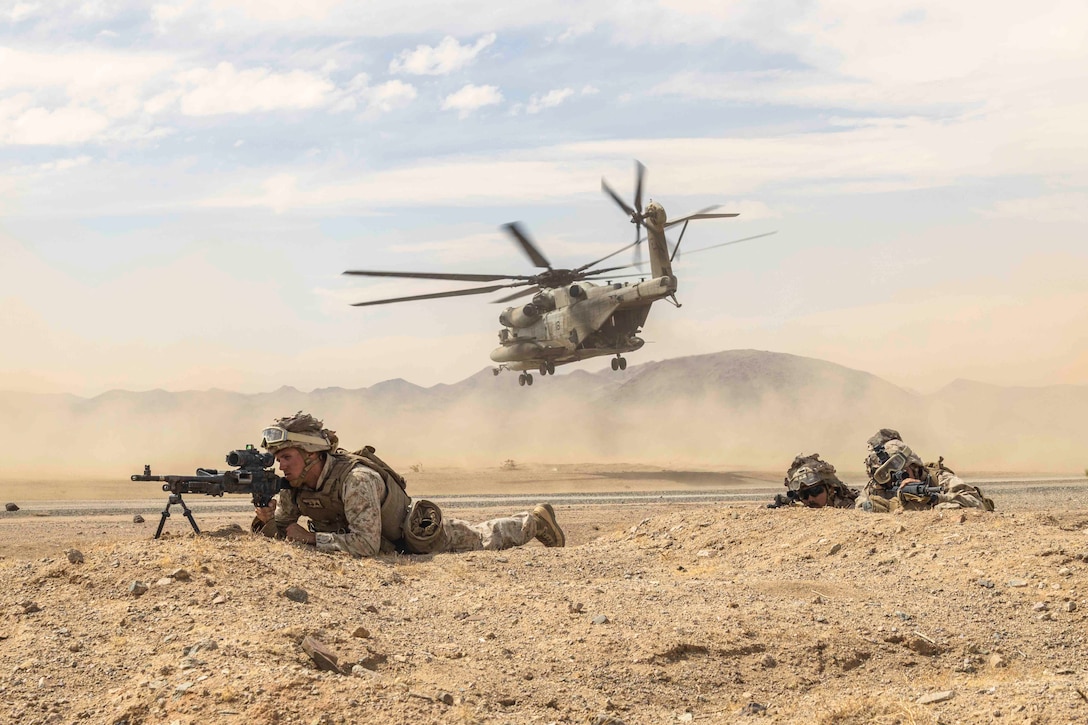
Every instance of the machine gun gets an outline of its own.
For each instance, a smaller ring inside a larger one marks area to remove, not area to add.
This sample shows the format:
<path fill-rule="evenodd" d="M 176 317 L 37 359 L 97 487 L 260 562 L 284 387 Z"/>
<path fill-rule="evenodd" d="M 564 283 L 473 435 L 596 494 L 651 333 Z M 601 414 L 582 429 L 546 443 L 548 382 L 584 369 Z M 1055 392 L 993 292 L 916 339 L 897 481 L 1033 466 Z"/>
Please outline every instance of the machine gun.
<path fill-rule="evenodd" d="M 918 482 L 916 483 L 901 484 L 893 491 L 893 495 L 906 494 L 915 496 L 921 498 L 928 498 L 931 505 L 936 502 L 936 498 L 938 494 L 942 493 L 942 488 L 938 486 L 928 486 L 924 483 Z"/>
<path fill-rule="evenodd" d="M 183 513 L 196 533 L 200 533 L 191 511 L 182 498 L 183 494 L 194 493 L 222 497 L 225 493 L 240 494 L 251 494 L 254 506 L 260 508 L 266 507 L 279 490 L 290 487 L 284 478 L 275 476 L 272 470 L 274 459 L 272 453 L 262 452 L 250 444 L 243 449 L 237 449 L 227 453 L 224 461 L 235 469 L 223 471 L 207 468 L 198 468 L 195 475 L 152 475 L 150 465 L 145 465 L 143 473 L 130 476 L 132 481 L 146 481 L 163 482 L 162 490 L 169 493 L 168 501 L 163 510 L 154 538 L 160 538 L 166 520 L 170 515 L 170 508 L 176 504 L 182 507 Z"/>
<path fill-rule="evenodd" d="M 774 508 L 787 507 L 791 506 L 794 502 L 799 500 L 797 492 L 792 490 L 790 490 L 784 495 L 780 493 L 775 495 L 773 502 L 766 505 L 767 508 Z"/>

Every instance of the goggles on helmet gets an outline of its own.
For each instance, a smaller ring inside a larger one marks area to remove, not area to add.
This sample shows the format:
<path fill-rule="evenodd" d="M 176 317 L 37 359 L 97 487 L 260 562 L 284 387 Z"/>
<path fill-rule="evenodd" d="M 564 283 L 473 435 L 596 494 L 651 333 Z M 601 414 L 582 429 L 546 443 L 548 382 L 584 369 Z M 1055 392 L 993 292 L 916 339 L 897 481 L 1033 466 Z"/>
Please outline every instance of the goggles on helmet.
<path fill-rule="evenodd" d="M 262 432 L 262 447 L 267 449 L 273 447 L 289 447 L 283 444 L 292 442 L 305 443 L 319 445 L 329 447 L 329 442 L 325 437 L 289 431 L 280 426 L 273 426 L 264 429 Z"/>
<path fill-rule="evenodd" d="M 805 488 L 813 486 L 821 482 L 820 475 L 812 468 L 805 466 L 794 472 L 790 479 L 788 488 L 793 491 L 798 491 Z"/>
<path fill-rule="evenodd" d="M 825 486 L 822 484 L 816 484 L 800 489 L 797 493 L 797 500 L 804 501 L 810 498 L 813 498 L 819 495 L 825 491 Z"/>
<path fill-rule="evenodd" d="M 873 472 L 872 476 L 874 481 L 882 486 L 887 486 L 892 480 L 894 475 L 904 470 L 909 462 L 908 457 L 902 452 L 898 451 L 889 455 L 887 459 Z"/>

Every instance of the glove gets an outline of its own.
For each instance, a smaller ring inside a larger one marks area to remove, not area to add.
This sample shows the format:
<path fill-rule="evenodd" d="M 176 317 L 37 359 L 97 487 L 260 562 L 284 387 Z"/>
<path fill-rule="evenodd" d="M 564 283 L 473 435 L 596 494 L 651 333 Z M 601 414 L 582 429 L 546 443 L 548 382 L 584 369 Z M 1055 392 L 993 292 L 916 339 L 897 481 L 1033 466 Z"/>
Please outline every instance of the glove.
<path fill-rule="evenodd" d="M 922 499 L 936 497 L 931 488 L 922 483 L 915 483 L 913 484 L 907 484 L 900 487 L 899 492 L 901 494 L 911 495 Z"/>

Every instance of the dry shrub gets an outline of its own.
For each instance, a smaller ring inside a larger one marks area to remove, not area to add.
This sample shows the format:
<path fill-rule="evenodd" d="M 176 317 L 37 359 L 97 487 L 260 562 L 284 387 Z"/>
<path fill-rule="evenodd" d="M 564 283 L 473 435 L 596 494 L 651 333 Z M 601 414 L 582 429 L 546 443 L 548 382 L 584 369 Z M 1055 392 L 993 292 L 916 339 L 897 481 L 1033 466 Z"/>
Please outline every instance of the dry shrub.
<path fill-rule="evenodd" d="M 215 694 L 215 700 L 219 703 L 227 703 L 235 701 L 240 697 L 239 692 L 229 684 L 217 692 Z"/>
<path fill-rule="evenodd" d="M 819 725 L 933 725 L 938 721 L 922 706 L 914 705 L 901 701 L 882 701 L 878 698 L 861 697 L 847 699 L 825 714 L 817 721 Z"/>

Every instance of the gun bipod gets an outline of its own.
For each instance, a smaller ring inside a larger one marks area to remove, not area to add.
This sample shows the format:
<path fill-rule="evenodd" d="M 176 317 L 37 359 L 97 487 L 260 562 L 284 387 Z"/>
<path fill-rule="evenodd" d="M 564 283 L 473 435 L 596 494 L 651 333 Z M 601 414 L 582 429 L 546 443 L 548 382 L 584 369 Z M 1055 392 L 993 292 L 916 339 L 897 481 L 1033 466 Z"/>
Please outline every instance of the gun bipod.
<path fill-rule="evenodd" d="M 154 538 L 156 539 L 160 538 L 166 519 L 171 516 L 170 508 L 174 505 L 180 505 L 183 511 L 183 515 L 188 519 L 195 533 L 199 534 L 200 530 L 193 516 L 192 512 L 184 501 L 180 493 L 171 493 L 168 499 L 168 501 L 161 514 L 160 520 Z"/>

